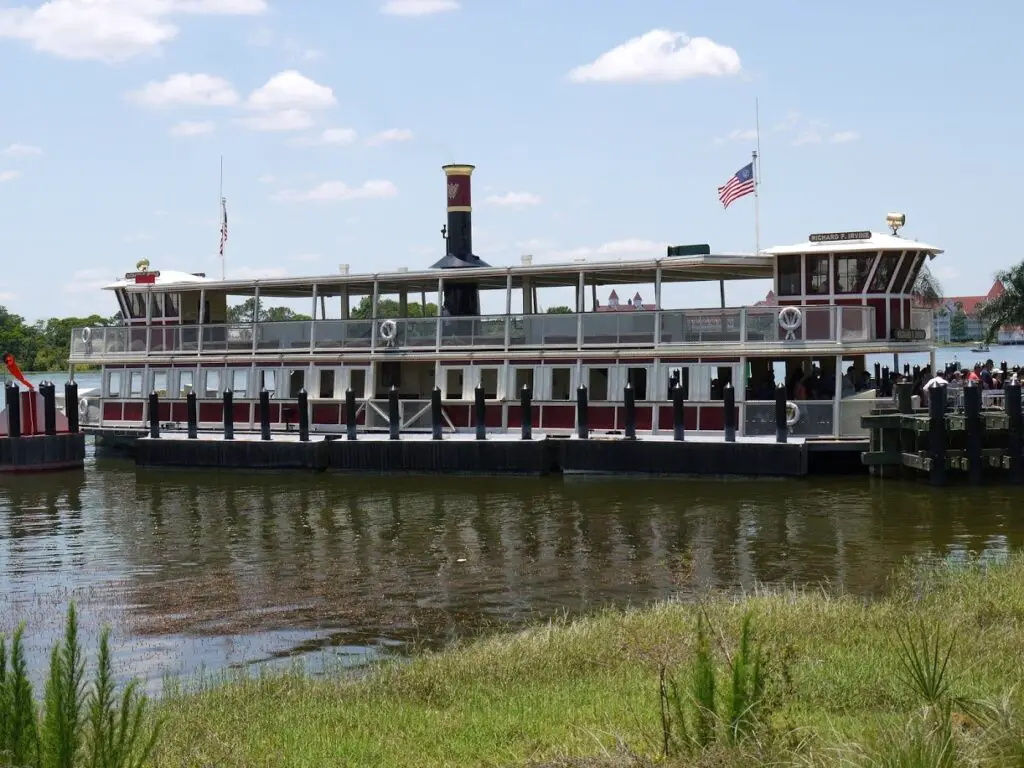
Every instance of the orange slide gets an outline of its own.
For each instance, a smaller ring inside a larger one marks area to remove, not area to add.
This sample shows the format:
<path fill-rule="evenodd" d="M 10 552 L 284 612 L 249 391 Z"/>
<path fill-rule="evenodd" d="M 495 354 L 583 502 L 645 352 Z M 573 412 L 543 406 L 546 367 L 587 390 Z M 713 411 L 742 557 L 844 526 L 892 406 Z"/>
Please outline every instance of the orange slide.
<path fill-rule="evenodd" d="M 3 360 L 9 373 L 18 381 L 30 390 L 34 390 L 34 386 L 26 379 L 17 364 L 13 355 L 9 353 L 4 353 Z"/>

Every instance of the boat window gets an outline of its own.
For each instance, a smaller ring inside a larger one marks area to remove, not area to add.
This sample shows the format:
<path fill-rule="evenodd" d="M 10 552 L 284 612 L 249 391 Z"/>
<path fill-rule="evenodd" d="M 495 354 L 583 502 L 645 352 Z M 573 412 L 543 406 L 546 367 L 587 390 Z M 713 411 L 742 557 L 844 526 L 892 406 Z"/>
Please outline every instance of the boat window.
<path fill-rule="evenodd" d="M 180 295 L 176 293 L 168 293 L 164 295 L 164 316 L 166 317 L 175 318 L 180 317 Z"/>
<path fill-rule="evenodd" d="M 588 399 L 592 401 L 607 401 L 609 398 L 609 385 L 609 368 L 589 368 L 588 373 Z"/>
<path fill-rule="evenodd" d="M 727 384 L 732 384 L 732 366 L 712 366 L 709 368 L 710 374 L 710 400 L 720 400 L 724 399 L 724 389 Z"/>
<path fill-rule="evenodd" d="M 891 289 L 895 293 L 901 292 L 904 284 L 907 280 L 915 261 L 915 254 L 906 251 L 904 256 L 896 274 L 896 277 Z"/>
<path fill-rule="evenodd" d="M 298 397 L 300 391 L 304 389 L 305 381 L 305 370 L 292 370 L 289 374 L 288 398 L 294 399 Z"/>
<path fill-rule="evenodd" d="M 231 386 L 234 396 L 245 398 L 248 394 L 249 384 L 249 375 L 250 371 L 247 369 L 236 369 L 231 372 Z"/>
<path fill-rule="evenodd" d="M 160 397 L 167 397 L 168 379 L 168 373 L 164 371 L 153 372 L 153 389 Z"/>
<path fill-rule="evenodd" d="M 633 367 L 627 369 L 627 381 L 632 388 L 634 393 L 634 400 L 639 401 L 647 400 L 647 369 L 642 367 Z"/>
<path fill-rule="evenodd" d="M 276 390 L 276 371 L 272 369 L 270 370 L 260 370 L 259 387 L 259 392 L 262 392 L 265 388 L 272 396 Z"/>
<path fill-rule="evenodd" d="M 551 368 L 551 399 L 554 400 L 566 401 L 571 399 L 572 393 L 572 372 L 571 368 L 560 368 Z"/>
<path fill-rule="evenodd" d="M 447 368 L 445 371 L 445 399 L 460 400 L 464 398 L 464 371 L 460 368 Z"/>
<path fill-rule="evenodd" d="M 126 300 L 131 319 L 146 319 L 146 304 L 145 302 L 146 294 L 138 292 L 126 292 Z"/>
<path fill-rule="evenodd" d="M 533 368 L 515 368 L 514 391 L 517 397 L 521 396 L 524 386 L 529 388 L 532 395 L 534 392 L 534 372 Z"/>
<path fill-rule="evenodd" d="M 485 399 L 497 399 L 498 395 L 498 368 L 483 368 L 480 372 L 480 384 L 484 392 Z"/>
<path fill-rule="evenodd" d="M 194 385 L 194 371 L 181 371 L 179 374 L 179 397 L 186 398 L 191 391 L 193 391 Z"/>
<path fill-rule="evenodd" d="M 220 371 L 216 370 L 205 371 L 205 385 L 203 395 L 206 398 L 217 398 L 220 394 Z"/>
<path fill-rule="evenodd" d="M 877 267 L 869 288 L 869 292 L 874 293 L 885 293 L 897 266 L 901 252 L 897 251 L 887 251 L 882 253 L 879 259 Z"/>
<path fill-rule="evenodd" d="M 150 314 L 152 319 L 158 319 L 163 318 L 163 294 L 146 294 L 147 298 L 151 306 L 151 310 Z"/>
<path fill-rule="evenodd" d="M 335 390 L 336 374 L 335 370 L 321 370 L 319 373 L 319 397 L 322 399 L 333 399 Z"/>
<path fill-rule="evenodd" d="M 836 254 L 835 259 L 835 292 L 847 294 L 863 292 L 872 265 L 875 258 L 874 254 L 860 254 L 840 255 Z"/>
<path fill-rule="evenodd" d="M 778 282 L 777 295 L 782 296 L 798 296 L 802 294 L 801 287 L 801 255 L 781 255 L 777 257 L 778 271 Z"/>
<path fill-rule="evenodd" d="M 366 369 L 350 369 L 349 386 L 356 398 L 362 398 L 365 396 L 366 384 Z"/>
<path fill-rule="evenodd" d="M 683 397 L 686 401 L 690 399 L 689 384 L 689 369 L 681 367 L 669 368 L 668 389 L 667 399 L 671 400 L 673 397 L 673 391 L 676 386 L 681 386 L 683 390 Z"/>
<path fill-rule="evenodd" d="M 134 371 L 130 373 L 129 382 L 129 396 L 133 398 L 141 398 L 143 395 L 143 371 Z"/>
<path fill-rule="evenodd" d="M 108 397 L 117 398 L 122 396 L 122 371 L 112 371 L 108 373 L 108 387 L 107 385 Z"/>
<path fill-rule="evenodd" d="M 913 266 L 907 278 L 903 289 L 904 293 L 912 293 L 919 273 L 923 265 L 927 255 L 922 253 L 917 255 L 914 261 Z"/>
<path fill-rule="evenodd" d="M 806 255 L 806 293 L 815 295 L 828 294 L 830 285 L 829 278 L 829 255 Z"/>

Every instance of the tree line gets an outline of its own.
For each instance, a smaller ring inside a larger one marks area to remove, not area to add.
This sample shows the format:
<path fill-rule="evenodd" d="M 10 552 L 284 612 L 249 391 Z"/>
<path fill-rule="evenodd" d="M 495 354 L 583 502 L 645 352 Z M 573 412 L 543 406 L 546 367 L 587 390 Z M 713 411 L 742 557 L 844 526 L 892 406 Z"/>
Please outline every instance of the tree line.
<path fill-rule="evenodd" d="M 61 371 L 67 369 L 71 343 L 72 331 L 75 327 L 116 325 L 120 323 L 120 314 L 110 317 L 95 315 L 84 317 L 51 318 L 30 323 L 21 316 L 13 313 L 0 305 L 0 354 L 12 353 L 22 371 Z"/>

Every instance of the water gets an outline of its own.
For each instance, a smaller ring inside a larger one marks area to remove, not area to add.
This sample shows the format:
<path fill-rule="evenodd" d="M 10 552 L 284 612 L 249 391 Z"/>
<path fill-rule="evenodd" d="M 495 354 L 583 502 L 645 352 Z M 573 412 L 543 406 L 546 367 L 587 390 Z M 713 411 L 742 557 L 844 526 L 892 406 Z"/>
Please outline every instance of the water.
<path fill-rule="evenodd" d="M 9 632 L 18 620 L 28 620 L 31 656 L 41 662 L 60 628 L 66 602 L 75 598 L 84 614 L 87 643 L 94 645 L 100 623 L 112 624 L 122 670 L 156 684 L 163 674 L 179 675 L 266 663 L 279 664 L 298 654 L 314 665 L 327 661 L 354 664 L 413 645 L 437 646 L 452 638 L 606 605 L 639 604 L 707 586 L 750 589 L 757 584 L 823 584 L 867 597 L 884 591 L 889 572 L 909 556 L 1001 555 L 1024 544 L 1024 521 L 1012 504 L 1020 495 L 1011 489 L 942 489 L 862 478 L 797 481 L 565 481 L 561 479 L 363 478 L 287 474 L 139 471 L 129 462 L 89 456 L 85 473 L 4 478 L 0 496 L 0 628 Z"/>

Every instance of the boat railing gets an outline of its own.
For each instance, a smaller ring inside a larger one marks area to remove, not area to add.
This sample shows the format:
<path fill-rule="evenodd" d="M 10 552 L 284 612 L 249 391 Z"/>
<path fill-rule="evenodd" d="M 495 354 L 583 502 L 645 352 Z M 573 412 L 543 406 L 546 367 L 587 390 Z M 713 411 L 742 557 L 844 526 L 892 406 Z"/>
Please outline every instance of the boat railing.
<path fill-rule="evenodd" d="M 911 308 L 910 319 L 910 326 L 912 329 L 925 331 L 925 338 L 929 340 L 933 338 L 934 317 L 934 313 L 932 309 L 922 308 Z"/>
<path fill-rule="evenodd" d="M 72 332 L 71 362 L 109 358 L 155 355 L 309 352 L 356 350 L 384 351 L 389 349 L 442 351 L 462 348 L 508 350 L 528 348 L 610 348 L 688 345 L 791 346 L 868 342 L 876 339 L 875 308 L 865 306 L 808 305 L 780 322 L 781 307 L 756 307 L 649 311 L 494 315 L 490 316 L 328 320 L 183 326 L 122 326 L 78 328 Z M 914 319 L 924 323 L 923 314 Z"/>

